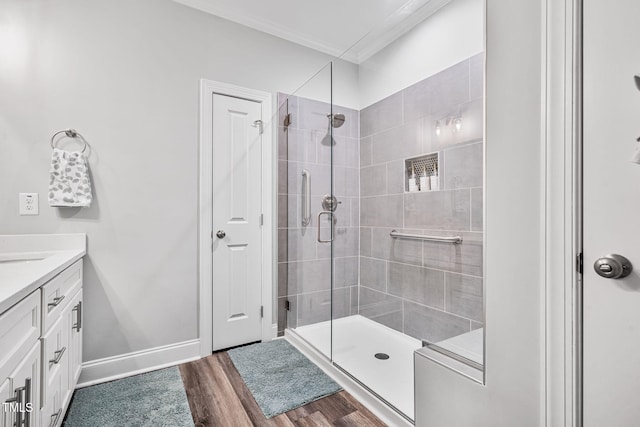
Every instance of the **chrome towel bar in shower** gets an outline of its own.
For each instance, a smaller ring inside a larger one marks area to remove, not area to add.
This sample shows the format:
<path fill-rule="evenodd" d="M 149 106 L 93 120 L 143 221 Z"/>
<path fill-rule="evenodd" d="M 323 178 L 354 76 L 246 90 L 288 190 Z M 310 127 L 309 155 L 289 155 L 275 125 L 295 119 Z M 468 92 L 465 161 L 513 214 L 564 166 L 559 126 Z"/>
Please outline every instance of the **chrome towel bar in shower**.
<path fill-rule="evenodd" d="M 456 244 L 462 243 L 463 239 L 459 236 L 452 236 L 448 237 L 411 234 L 400 233 L 393 229 L 390 233 L 391 238 L 400 238 L 420 240 L 439 242 L 451 243 Z"/>

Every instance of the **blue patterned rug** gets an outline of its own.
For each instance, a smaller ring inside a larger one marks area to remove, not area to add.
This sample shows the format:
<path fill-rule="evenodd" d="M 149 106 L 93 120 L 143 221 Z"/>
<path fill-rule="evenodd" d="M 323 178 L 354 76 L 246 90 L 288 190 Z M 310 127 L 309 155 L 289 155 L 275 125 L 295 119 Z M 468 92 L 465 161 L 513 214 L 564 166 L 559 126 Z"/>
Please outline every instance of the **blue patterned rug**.
<path fill-rule="evenodd" d="M 229 356 L 249 389 L 264 415 L 269 418 L 304 405 L 342 390 L 340 386 L 327 376 L 324 372 L 284 339 L 280 339 L 269 342 L 256 344 L 234 349 L 228 351 Z"/>

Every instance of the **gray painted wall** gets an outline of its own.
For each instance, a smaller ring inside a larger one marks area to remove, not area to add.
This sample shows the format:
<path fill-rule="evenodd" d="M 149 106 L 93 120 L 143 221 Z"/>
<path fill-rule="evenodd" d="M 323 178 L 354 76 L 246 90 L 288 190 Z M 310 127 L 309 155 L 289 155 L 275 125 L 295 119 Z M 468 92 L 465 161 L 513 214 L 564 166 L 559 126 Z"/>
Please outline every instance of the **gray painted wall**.
<path fill-rule="evenodd" d="M 85 0 L 35 1 L 1 0 L 0 21 L 12 38 L 8 43 L 15 48 L 11 56 L 0 54 L 0 234 L 85 232 L 88 236 L 88 254 L 85 265 L 85 361 L 151 348 L 197 338 L 197 281 L 198 99 L 199 79 L 205 78 L 272 92 L 292 91 L 329 61 L 326 55 L 165 0 L 109 1 Z M 89 209 L 56 209 L 45 206 L 51 150 L 48 140 L 55 131 L 74 126 L 93 146 L 90 158 L 95 194 L 94 205 Z M 357 104 L 357 67 L 338 61 L 335 83 L 344 103 Z M 18 217 L 18 192 L 40 192 L 41 214 L 33 217 Z"/>

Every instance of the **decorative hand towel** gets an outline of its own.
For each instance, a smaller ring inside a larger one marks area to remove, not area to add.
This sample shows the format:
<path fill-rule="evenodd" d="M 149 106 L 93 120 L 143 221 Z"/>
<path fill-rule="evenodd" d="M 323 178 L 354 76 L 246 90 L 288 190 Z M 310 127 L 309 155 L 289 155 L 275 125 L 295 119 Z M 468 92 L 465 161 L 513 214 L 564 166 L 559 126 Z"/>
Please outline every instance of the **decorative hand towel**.
<path fill-rule="evenodd" d="M 51 167 L 50 172 L 50 181 L 48 198 L 50 207 L 89 207 L 92 201 L 91 184 L 89 174 L 88 162 L 81 152 L 70 152 L 55 148 L 53 150 Z"/>

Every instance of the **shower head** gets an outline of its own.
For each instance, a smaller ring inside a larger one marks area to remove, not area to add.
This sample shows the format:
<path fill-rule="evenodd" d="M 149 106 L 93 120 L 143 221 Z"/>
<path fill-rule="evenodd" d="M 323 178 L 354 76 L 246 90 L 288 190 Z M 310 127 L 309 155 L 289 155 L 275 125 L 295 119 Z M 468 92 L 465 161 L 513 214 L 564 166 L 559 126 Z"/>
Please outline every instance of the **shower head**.
<path fill-rule="evenodd" d="M 338 114 L 334 114 L 333 116 L 330 114 L 327 115 L 333 128 L 339 128 L 346 122 L 345 115 L 340 113 Z"/>

